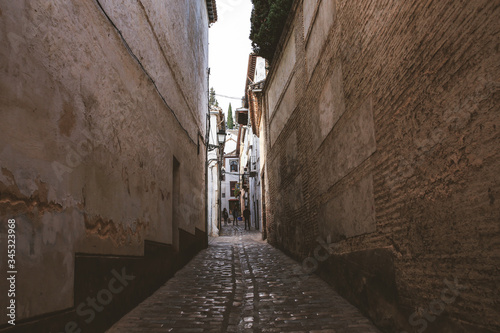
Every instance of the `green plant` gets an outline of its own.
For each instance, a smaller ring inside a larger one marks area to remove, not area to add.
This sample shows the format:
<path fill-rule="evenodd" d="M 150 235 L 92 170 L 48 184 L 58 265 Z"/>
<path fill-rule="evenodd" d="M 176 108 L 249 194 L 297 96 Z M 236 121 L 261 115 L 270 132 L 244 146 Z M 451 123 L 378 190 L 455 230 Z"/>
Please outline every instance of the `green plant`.
<path fill-rule="evenodd" d="M 209 105 L 214 106 L 219 106 L 218 102 L 215 96 L 215 91 L 213 87 L 210 88 Z"/>
<path fill-rule="evenodd" d="M 240 187 L 239 183 L 235 185 L 234 192 L 234 197 L 238 197 L 240 193 Z"/>
<path fill-rule="evenodd" d="M 234 127 L 234 122 L 233 118 L 231 102 L 229 105 L 228 112 L 227 125 L 229 129 L 233 129 Z"/>
<path fill-rule="evenodd" d="M 252 0 L 253 6 L 251 17 L 251 28 L 250 37 L 252 44 L 253 52 L 271 62 L 275 53 L 279 41 L 285 24 L 293 2 L 293 0 Z"/>

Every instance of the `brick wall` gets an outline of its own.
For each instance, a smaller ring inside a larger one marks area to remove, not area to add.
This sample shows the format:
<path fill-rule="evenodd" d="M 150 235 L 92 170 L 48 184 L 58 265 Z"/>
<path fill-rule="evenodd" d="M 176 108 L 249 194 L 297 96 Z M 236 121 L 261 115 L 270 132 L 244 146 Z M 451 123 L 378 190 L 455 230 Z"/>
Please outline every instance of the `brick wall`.
<path fill-rule="evenodd" d="M 266 165 L 266 213 L 269 242 L 298 259 L 313 256 L 317 237 L 332 237 L 332 253 L 316 271 L 385 330 L 404 329 L 408 331 L 447 332 L 500 330 L 500 274 L 497 268 L 500 257 L 500 202 L 499 72 L 498 41 L 500 14 L 499 1 L 370 1 L 312 0 L 295 2 L 265 87 Z M 451 287 L 455 286 L 455 295 L 447 295 Z"/>

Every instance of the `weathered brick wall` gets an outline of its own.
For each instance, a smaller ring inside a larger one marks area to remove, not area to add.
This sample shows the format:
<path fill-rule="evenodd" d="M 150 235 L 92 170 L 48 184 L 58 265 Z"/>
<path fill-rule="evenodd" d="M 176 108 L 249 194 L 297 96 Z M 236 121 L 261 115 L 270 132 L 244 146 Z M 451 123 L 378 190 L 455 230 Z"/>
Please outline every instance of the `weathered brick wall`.
<path fill-rule="evenodd" d="M 30 1 L 5 1 L 0 4 L 0 242 L 1 291 L 0 308 L 7 307 L 5 270 L 7 219 L 16 218 L 17 224 L 18 320 L 70 308 L 74 305 L 75 253 L 120 256 L 143 256 L 145 240 L 172 245 L 174 238 L 195 239 L 205 228 L 204 201 L 204 148 L 201 133 L 205 132 L 205 116 L 207 111 L 208 15 L 205 1 L 180 2 L 176 1 L 54 1 L 34 0 Z M 178 204 L 174 206 L 174 159 L 179 163 Z M 173 225 L 187 232 L 178 237 Z M 0 325 L 6 323 L 7 317 L 2 315 Z M 105 269 L 101 273 L 105 277 L 111 273 Z"/>
<path fill-rule="evenodd" d="M 331 236 L 333 253 L 320 266 L 318 272 L 387 331 L 398 329 L 430 332 L 500 330 L 500 274 L 498 270 L 500 231 L 500 195 L 499 74 L 498 38 L 500 27 L 500 1 L 382 1 L 303 0 L 295 2 L 282 44 L 266 84 L 266 170 L 268 178 L 267 217 L 269 241 L 297 258 L 313 256 L 317 236 Z M 449 296 L 449 286 L 455 282 L 462 286 Z"/>

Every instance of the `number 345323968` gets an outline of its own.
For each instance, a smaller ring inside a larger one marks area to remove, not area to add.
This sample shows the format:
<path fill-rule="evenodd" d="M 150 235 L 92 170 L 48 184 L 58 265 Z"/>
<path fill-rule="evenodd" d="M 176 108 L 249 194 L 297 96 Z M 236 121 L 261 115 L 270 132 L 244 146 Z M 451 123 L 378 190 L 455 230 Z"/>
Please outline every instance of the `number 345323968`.
<path fill-rule="evenodd" d="M 7 248 L 8 254 L 8 265 L 11 270 L 15 267 L 15 251 L 16 231 L 15 233 L 16 221 L 13 219 L 9 219 L 8 222 L 8 250 Z"/>

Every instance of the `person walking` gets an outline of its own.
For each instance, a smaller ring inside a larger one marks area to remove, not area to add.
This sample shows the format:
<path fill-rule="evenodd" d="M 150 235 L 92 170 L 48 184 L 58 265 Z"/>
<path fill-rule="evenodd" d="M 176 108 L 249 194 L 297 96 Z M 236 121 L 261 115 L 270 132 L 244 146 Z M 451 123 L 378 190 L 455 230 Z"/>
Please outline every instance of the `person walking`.
<path fill-rule="evenodd" d="M 230 212 L 233 217 L 232 223 L 234 227 L 236 220 L 236 209 L 233 208 L 232 212 L 231 210 Z"/>
<path fill-rule="evenodd" d="M 243 212 L 243 216 L 245 221 L 245 230 L 247 230 L 247 224 L 248 226 L 248 230 L 250 230 L 250 211 L 248 207 L 246 207 Z"/>
<path fill-rule="evenodd" d="M 223 211 L 222 215 L 223 214 L 224 223 L 227 227 L 228 221 L 227 223 L 229 215 L 226 208 L 225 209 L 224 207 Z"/>
<path fill-rule="evenodd" d="M 238 207 L 235 207 L 233 211 L 233 218 L 234 216 L 233 223 L 234 226 L 234 222 L 236 222 L 236 226 L 238 226 L 238 223 L 239 211 Z"/>

